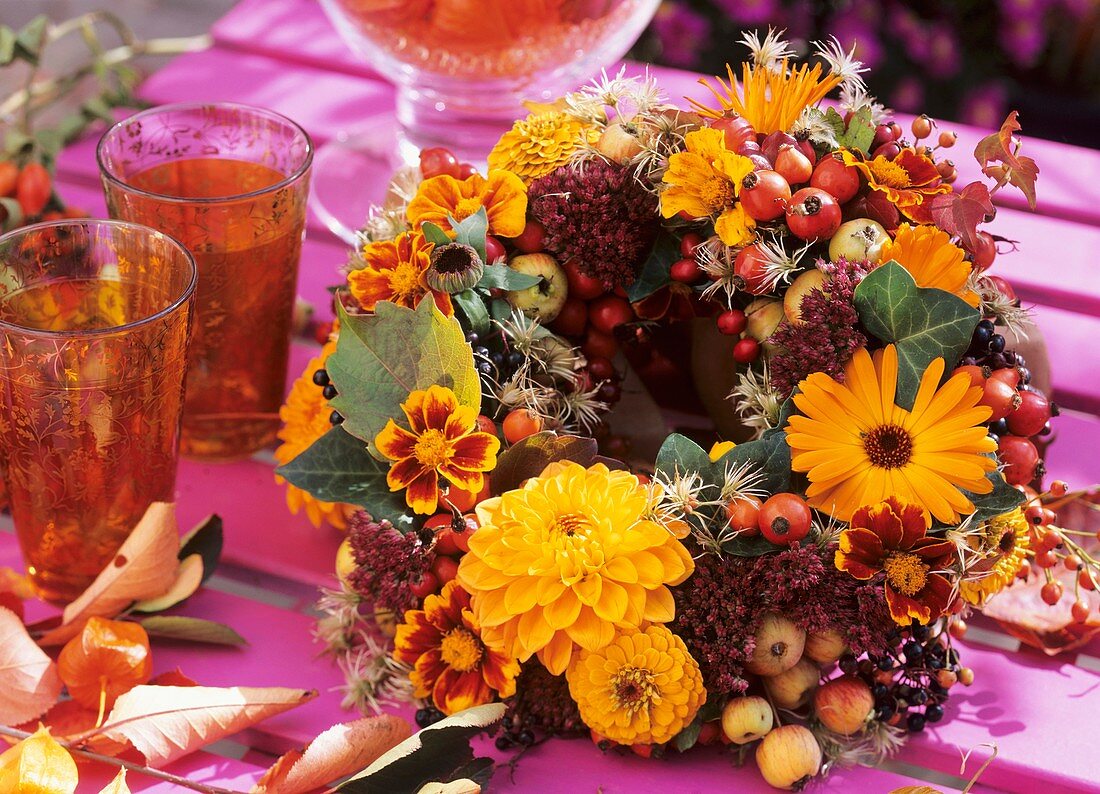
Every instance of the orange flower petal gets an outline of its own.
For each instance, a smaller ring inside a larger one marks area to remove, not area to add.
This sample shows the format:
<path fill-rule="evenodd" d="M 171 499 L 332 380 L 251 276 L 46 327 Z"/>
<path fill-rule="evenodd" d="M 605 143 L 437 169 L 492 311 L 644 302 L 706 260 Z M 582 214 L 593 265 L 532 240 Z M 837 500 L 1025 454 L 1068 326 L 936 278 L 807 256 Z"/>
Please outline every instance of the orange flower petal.
<path fill-rule="evenodd" d="M 374 444 L 380 453 L 391 460 L 398 460 L 411 457 L 414 452 L 417 436 L 400 427 L 391 419 L 375 438 Z"/>

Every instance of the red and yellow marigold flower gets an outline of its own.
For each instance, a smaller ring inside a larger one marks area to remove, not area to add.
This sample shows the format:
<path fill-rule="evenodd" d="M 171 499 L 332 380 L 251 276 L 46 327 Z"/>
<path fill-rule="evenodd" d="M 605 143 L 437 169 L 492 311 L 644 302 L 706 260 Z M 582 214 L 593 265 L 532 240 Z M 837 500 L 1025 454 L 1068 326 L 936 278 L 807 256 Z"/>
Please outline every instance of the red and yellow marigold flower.
<path fill-rule="evenodd" d="M 716 129 L 705 127 L 687 134 L 685 138 L 685 150 L 671 155 L 663 180 L 668 187 L 661 195 L 661 210 L 663 217 L 670 218 L 682 212 L 693 218 L 715 218 L 715 233 L 727 246 L 743 246 L 752 242 L 755 221 L 746 214 L 739 201 L 742 180 L 754 169 L 752 160 L 726 149 L 724 133 Z"/>
<path fill-rule="evenodd" d="M 449 316 L 454 313 L 450 295 L 444 292 L 433 292 L 425 280 L 425 274 L 430 264 L 430 257 L 433 247 L 419 231 L 401 233 L 393 240 L 367 243 L 357 257 L 363 265 L 352 270 L 347 277 L 351 294 L 364 311 L 374 311 L 377 302 L 387 301 L 414 309 L 425 296 L 431 295 L 442 312 Z"/>
<path fill-rule="evenodd" d="M 952 542 L 944 538 L 927 536 L 929 523 L 920 505 L 904 504 L 892 496 L 876 505 L 860 507 L 852 517 L 851 526 L 841 533 L 835 557 L 835 567 L 861 580 L 869 580 L 881 573 L 884 577 L 884 588 L 891 615 L 898 624 L 907 625 L 913 620 L 926 624 L 942 615 L 951 601 L 952 585 L 948 578 L 940 573 L 955 560 L 955 548 Z"/>
<path fill-rule="evenodd" d="M 699 666 L 681 639 L 662 625 L 653 625 L 643 630 L 632 628 L 617 633 L 609 644 L 596 651 L 582 650 L 567 676 L 571 695 L 577 704 L 583 721 L 598 734 L 620 744 L 660 744 L 670 740 L 692 721 L 707 696 Z"/>
<path fill-rule="evenodd" d="M 866 179 L 871 190 L 881 192 L 906 217 L 923 222 L 928 220 L 921 208 L 925 201 L 936 195 L 951 192 L 952 186 L 943 181 L 932 159 L 907 147 L 892 160 L 881 155 L 869 160 L 846 149 L 840 149 L 845 165 L 856 167 Z"/>
<path fill-rule="evenodd" d="M 500 443 L 497 436 L 477 430 L 477 412 L 471 407 L 459 405 L 454 391 L 435 384 L 426 390 L 413 391 L 401 406 L 410 429 L 400 426 L 391 418 L 373 441 L 382 455 L 394 462 L 386 476 L 390 491 L 406 490 L 406 503 L 417 513 L 429 515 L 436 511 L 440 494 L 440 476 L 466 492 L 479 493 L 484 485 L 484 473 L 494 468 Z"/>
<path fill-rule="evenodd" d="M 474 612 L 487 642 L 523 662 L 535 654 L 552 674 L 564 673 L 579 648 L 594 652 L 612 643 L 617 630 L 636 628 L 646 623 L 663 623 L 674 619 L 675 606 L 669 586 L 681 584 L 695 568 L 689 552 L 663 526 L 647 518 L 650 494 L 634 475 L 598 464 L 588 468 L 568 462 L 551 465 L 541 476 L 530 479 L 525 486 L 479 504 L 476 510 L 482 527 L 470 537 L 470 549 L 459 564 L 458 581 L 471 593 Z"/>
<path fill-rule="evenodd" d="M 484 207 L 487 213 L 489 233 L 503 237 L 515 237 L 522 233 L 526 223 L 527 197 L 526 184 L 516 175 L 504 170 L 491 170 L 487 179 L 476 173 L 462 180 L 446 175 L 437 176 L 421 182 L 406 211 L 409 222 L 415 228 L 426 222 L 431 222 L 448 232 L 452 231 L 449 217 L 459 222 L 475 214 Z"/>
<path fill-rule="evenodd" d="M 393 658 L 412 667 L 409 677 L 415 688 L 414 697 L 430 698 L 437 708 L 447 715 L 491 702 L 498 696 L 504 698 L 515 694 L 515 680 L 521 668 L 516 660 L 488 646 L 483 642 L 478 624 L 470 607 L 470 595 L 452 580 L 446 584 L 440 594 L 426 596 L 423 609 L 407 611 L 394 639 Z"/>
<path fill-rule="evenodd" d="M 944 523 L 952 524 L 975 509 L 965 491 L 978 494 L 990 493 L 993 485 L 985 476 L 996 468 L 996 460 L 985 455 L 997 449 L 985 426 L 992 410 L 978 404 L 983 390 L 971 386 L 967 375 L 960 373 L 939 386 L 945 367 L 944 359 L 936 358 L 924 371 L 912 409 L 907 410 L 895 404 L 898 370 L 897 348 L 890 345 L 872 355 L 862 348 L 846 364 L 843 383 L 816 372 L 801 382 L 793 400 L 801 415 L 792 415 L 786 428 L 794 471 L 805 472 L 811 482 L 806 496 L 810 505 L 846 522 L 863 505 L 876 504 L 895 494 L 903 502 L 917 505 Z"/>
<path fill-rule="evenodd" d="M 947 233 L 931 225 L 912 225 L 905 223 L 898 228 L 895 238 L 884 245 L 880 257 L 882 262 L 894 260 L 906 269 L 919 287 L 940 289 L 957 295 L 975 308 L 980 304 L 980 296 L 967 285 L 972 267 L 965 259 L 965 251 L 953 244 Z"/>

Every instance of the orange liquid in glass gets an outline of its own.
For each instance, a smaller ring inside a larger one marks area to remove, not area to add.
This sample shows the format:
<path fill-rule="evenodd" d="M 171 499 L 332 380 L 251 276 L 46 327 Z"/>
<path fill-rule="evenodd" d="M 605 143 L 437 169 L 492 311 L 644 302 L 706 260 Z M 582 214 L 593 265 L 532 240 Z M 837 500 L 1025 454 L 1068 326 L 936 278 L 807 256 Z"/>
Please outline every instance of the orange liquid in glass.
<path fill-rule="evenodd" d="M 177 313 L 127 334 L 125 343 L 118 338 L 68 336 L 44 351 L 8 359 L 15 362 L 0 382 L 0 435 L 14 521 L 32 581 L 44 599 L 67 603 L 85 589 L 110 559 L 153 501 L 173 501 L 177 441 L 187 329 L 186 313 Z M 148 315 L 147 306 L 132 305 L 162 293 L 159 284 L 136 285 L 104 280 L 74 280 L 33 286 L 0 300 L 0 319 L 38 330 L 71 332 L 108 329 Z"/>
<path fill-rule="evenodd" d="M 304 218 L 305 190 L 289 187 L 248 197 L 241 194 L 265 190 L 284 180 L 284 174 L 260 164 L 228 159 L 173 160 L 138 173 L 127 180 L 132 187 L 166 196 L 198 199 L 243 196 L 210 203 L 169 202 L 135 194 L 128 200 L 125 219 L 151 226 L 176 238 L 193 253 L 199 273 L 180 451 L 186 455 L 211 460 L 239 458 L 273 443 L 279 426 L 278 411 L 284 395 L 291 325 Z"/>

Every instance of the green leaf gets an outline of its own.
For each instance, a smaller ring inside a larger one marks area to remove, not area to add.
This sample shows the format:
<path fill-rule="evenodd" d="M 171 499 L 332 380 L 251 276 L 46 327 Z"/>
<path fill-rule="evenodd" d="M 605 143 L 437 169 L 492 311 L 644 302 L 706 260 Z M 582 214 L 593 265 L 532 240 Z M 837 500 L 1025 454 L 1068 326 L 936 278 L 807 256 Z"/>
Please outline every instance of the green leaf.
<path fill-rule="evenodd" d="M 832 129 L 833 135 L 838 145 L 843 145 L 846 134 L 846 124 L 844 118 L 835 108 L 830 107 L 822 114 L 819 109 L 811 108 L 810 112 L 826 123 Z"/>
<path fill-rule="evenodd" d="M 3 223 L 0 226 L 0 231 L 8 231 L 22 225 L 23 219 L 23 214 L 21 206 L 15 198 L 0 197 L 0 206 L 4 211 Z"/>
<path fill-rule="evenodd" d="M 986 494 L 975 494 L 967 491 L 963 492 L 975 506 L 974 521 L 981 522 L 1010 511 L 1022 504 L 1025 496 L 1019 490 L 1007 483 L 1001 472 L 994 471 L 985 475 L 993 484 L 993 490 Z"/>
<path fill-rule="evenodd" d="M 236 646 L 244 646 L 249 644 L 246 639 L 229 626 L 211 620 L 182 616 L 168 616 L 158 615 L 138 621 L 151 637 L 180 640 L 209 644 Z"/>
<path fill-rule="evenodd" d="M 868 154 L 874 138 L 876 125 L 872 119 L 871 108 L 864 106 L 847 122 L 847 129 L 843 136 L 842 145 L 852 149 L 856 149 Z M 835 110 L 830 109 L 835 114 Z"/>
<path fill-rule="evenodd" d="M 471 347 L 466 343 L 463 329 L 455 318 L 444 316 L 430 299 L 424 299 L 415 310 L 380 301 L 373 315 L 349 315 L 340 307 L 340 333 L 336 351 L 328 360 L 326 368 L 339 394 L 330 403 L 345 419 L 342 427 L 348 433 L 366 441 L 373 449 L 373 441 L 389 419 L 401 416 L 400 404 L 414 391 L 438 385 L 453 389 L 459 403 L 480 412 L 481 382 L 475 369 Z"/>
<path fill-rule="evenodd" d="M 512 313 L 512 307 L 505 299 L 493 299 L 489 306 L 490 315 L 494 320 L 503 321 L 509 318 Z"/>
<path fill-rule="evenodd" d="M 522 290 L 539 284 L 543 279 L 539 276 L 523 273 L 503 264 L 499 265 L 492 265 L 486 264 L 481 278 L 475 286 L 479 289 L 501 289 L 509 291 Z"/>
<path fill-rule="evenodd" d="M 41 14 L 28 22 L 17 34 L 15 48 L 22 58 L 33 65 L 38 65 L 40 51 L 43 45 L 49 20 L 47 16 Z"/>
<path fill-rule="evenodd" d="M 322 501 L 353 504 L 362 507 L 376 520 L 389 520 L 399 531 L 406 532 L 412 528 L 413 520 L 402 492 L 390 492 L 386 479 L 389 466 L 375 459 L 362 441 L 343 430 L 343 424 L 334 427 L 294 459 L 276 469 L 278 475 Z"/>
<path fill-rule="evenodd" d="M 680 752 L 685 752 L 693 747 L 698 740 L 702 727 L 702 721 L 698 713 L 691 723 L 690 723 L 675 736 L 672 741 L 673 746 Z"/>
<path fill-rule="evenodd" d="M 435 224 L 430 222 L 426 222 L 421 225 L 421 230 L 425 238 L 434 245 L 445 245 L 453 242 L 448 235 L 442 228 Z"/>
<path fill-rule="evenodd" d="M 34 134 L 34 140 L 37 147 L 50 158 L 55 158 L 60 151 L 64 143 L 61 132 L 55 128 L 45 128 L 37 130 Z"/>
<path fill-rule="evenodd" d="M 598 461 L 597 442 L 591 438 L 569 435 L 560 435 L 552 431 L 544 431 L 527 437 L 513 445 L 498 456 L 497 467 L 493 470 L 490 480 L 493 494 L 500 494 L 516 488 L 525 480 L 538 475 L 552 462 L 566 460 L 572 461 L 586 467 Z"/>
<path fill-rule="evenodd" d="M 455 241 L 468 245 L 475 249 L 484 263 L 486 259 L 486 236 L 488 228 L 487 210 L 482 206 L 477 213 L 466 218 L 460 222 L 456 222 L 453 217 L 448 217 L 455 234 Z"/>
<path fill-rule="evenodd" d="M 666 232 L 662 232 L 644 263 L 636 279 L 626 289 L 628 300 L 633 303 L 645 298 L 671 283 L 670 270 L 672 264 L 680 258 L 679 240 Z"/>
<path fill-rule="evenodd" d="M 917 287 L 913 278 L 898 262 L 890 261 L 874 270 L 862 280 L 855 291 L 854 304 L 862 324 L 872 334 L 884 342 L 896 344 L 899 369 L 896 402 L 904 408 L 912 407 L 922 375 L 932 360 L 943 357 L 949 370 L 969 346 L 973 332 L 980 318 L 980 313 L 960 298 L 943 290 Z"/>
<path fill-rule="evenodd" d="M 483 299 L 470 288 L 451 296 L 453 303 L 466 319 L 468 325 L 472 330 L 480 335 L 486 334 L 490 327 L 490 319 Z"/>
<path fill-rule="evenodd" d="M 110 106 L 101 97 L 93 96 L 83 102 L 82 106 L 82 110 L 90 117 L 101 120 L 111 125 L 114 121 Z"/>
<path fill-rule="evenodd" d="M 392 792 L 414 792 L 431 782 L 447 782 L 477 775 L 485 783 L 485 772 L 491 772 L 492 762 L 488 759 L 476 758 L 470 740 L 502 719 L 507 708 L 502 703 L 492 703 L 467 709 L 445 718 L 413 735 L 384 754 L 365 769 L 338 786 L 336 790 L 359 794 L 388 794 Z"/>
<path fill-rule="evenodd" d="M 9 64 L 13 61 L 15 56 L 16 37 L 15 33 L 9 26 L 0 26 L 0 66 L 4 66 Z"/>
<path fill-rule="evenodd" d="M 197 554 L 201 557 L 203 564 L 203 574 L 202 581 L 205 582 L 215 571 L 219 563 L 224 544 L 223 520 L 216 514 L 211 514 L 181 538 L 181 544 L 178 558 L 181 560 L 192 554 Z"/>

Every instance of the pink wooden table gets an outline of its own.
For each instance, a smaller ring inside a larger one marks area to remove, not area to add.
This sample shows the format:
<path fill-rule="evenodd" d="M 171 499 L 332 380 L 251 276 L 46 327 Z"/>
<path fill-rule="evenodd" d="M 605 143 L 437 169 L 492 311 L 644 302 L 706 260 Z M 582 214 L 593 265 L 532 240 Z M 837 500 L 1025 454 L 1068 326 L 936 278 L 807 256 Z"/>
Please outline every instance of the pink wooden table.
<path fill-rule="evenodd" d="M 246 790 L 276 753 L 304 743 L 331 724 L 355 717 L 339 708 L 341 676 L 310 639 L 310 609 L 318 585 L 333 584 L 332 560 L 341 536 L 288 514 L 267 455 L 232 465 L 182 464 L 178 487 L 181 525 L 189 526 L 210 511 L 224 516 L 226 531 L 225 568 L 181 611 L 233 624 L 251 642 L 246 650 L 202 648 L 159 642 L 155 653 L 158 671 L 178 666 L 202 684 L 308 687 L 321 692 L 317 700 L 175 764 L 172 771 L 233 789 Z M 840 770 L 815 788 L 822 791 L 877 792 L 929 782 L 943 790 L 961 790 L 960 755 L 969 750 L 984 759 L 982 744 L 996 743 L 1000 753 L 975 790 L 1018 792 L 1100 792 L 1100 765 L 1093 726 L 1100 702 L 1100 659 L 1087 652 L 1052 659 L 1017 647 L 1009 637 L 988 630 L 970 632 L 964 659 L 976 672 L 977 682 L 950 699 L 945 720 L 914 739 L 898 758 L 877 769 Z M 1100 281 L 1094 261 L 1100 246 L 1100 205 L 1085 200 L 1100 183 L 1100 153 L 1028 138 L 1026 147 L 1042 166 L 1039 213 L 1027 214 L 1013 194 L 1006 194 L 993 230 L 1020 241 L 1023 253 L 999 258 L 995 270 L 1012 281 L 1025 301 L 1035 304 L 1052 352 L 1057 401 L 1071 410 L 1057 423 L 1058 437 L 1047 458 L 1054 471 L 1075 486 L 1100 480 L 1100 344 Z M 272 107 L 303 123 L 318 143 L 391 109 L 393 90 L 348 52 L 313 0 L 245 0 L 213 28 L 216 44 L 210 51 L 179 58 L 146 81 L 142 96 L 155 103 L 191 100 L 233 100 Z M 589 741 L 554 741 L 527 754 L 512 780 L 503 772 L 494 782 L 494 790 L 554 792 L 637 792 L 770 791 L 753 768 L 736 769 L 722 752 L 704 750 L 658 761 L 601 754 Z M 327 288 L 345 257 L 344 246 L 312 217 L 303 254 L 299 292 L 326 314 Z M 93 156 L 94 140 L 70 146 L 59 162 L 59 180 L 66 199 L 97 214 L 104 212 Z M 658 76 L 673 97 L 699 95 L 695 75 L 659 68 Z M 964 163 L 982 131 L 959 127 L 958 162 Z M 0 564 L 19 564 L 13 536 L 1 535 Z M 290 377 L 298 374 L 313 351 L 308 345 L 295 345 Z M 171 788 L 131 776 L 134 791 L 165 792 Z M 80 791 L 98 791 L 107 778 L 87 776 Z"/>

